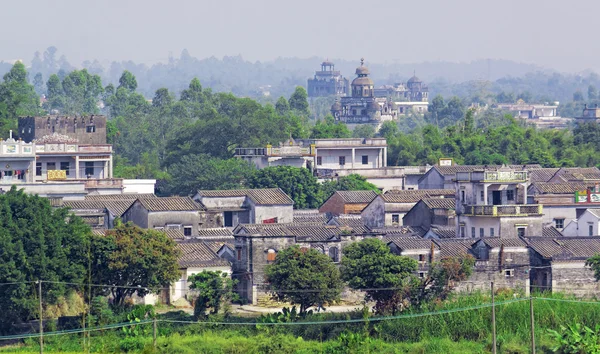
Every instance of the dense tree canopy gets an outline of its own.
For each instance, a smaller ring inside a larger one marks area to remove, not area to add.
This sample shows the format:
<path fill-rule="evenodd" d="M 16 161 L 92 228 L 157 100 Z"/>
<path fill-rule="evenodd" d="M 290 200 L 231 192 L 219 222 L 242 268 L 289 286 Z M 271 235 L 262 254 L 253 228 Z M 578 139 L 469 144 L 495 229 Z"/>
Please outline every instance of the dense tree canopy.
<path fill-rule="evenodd" d="M 38 304 L 37 286 L 33 281 L 38 280 L 49 281 L 41 284 L 44 295 L 44 304 L 49 305 L 56 304 L 59 299 L 74 289 L 63 283 L 52 282 L 65 282 L 78 283 L 86 280 L 87 270 L 88 238 L 91 232 L 88 226 L 79 218 L 67 218 L 69 212 L 65 209 L 53 209 L 47 199 L 27 194 L 13 186 L 9 192 L 0 195 L 0 283 L 16 282 L 12 285 L 4 285 L 0 294 L 0 305 L 3 309 L 0 315 L 0 331 L 9 331 L 15 323 L 38 317 Z"/>
<path fill-rule="evenodd" d="M 107 231 L 105 235 L 93 235 L 91 244 L 92 256 L 92 277 L 95 284 L 108 285 L 103 290 L 110 293 L 116 304 L 121 305 L 127 297 L 137 293 L 138 296 L 144 296 L 149 293 L 169 285 L 180 277 L 179 267 L 177 261 L 179 253 L 175 246 L 175 242 L 164 233 L 160 231 L 148 229 L 142 229 L 132 224 L 128 223 Z"/>
<path fill-rule="evenodd" d="M 298 245 L 279 251 L 273 264 L 267 266 L 265 273 L 275 298 L 281 301 L 286 301 L 300 305 L 300 314 L 305 313 L 307 309 L 313 306 L 320 306 L 338 299 L 342 289 L 343 284 L 340 278 L 339 270 L 328 256 L 313 249 L 301 249 Z"/>

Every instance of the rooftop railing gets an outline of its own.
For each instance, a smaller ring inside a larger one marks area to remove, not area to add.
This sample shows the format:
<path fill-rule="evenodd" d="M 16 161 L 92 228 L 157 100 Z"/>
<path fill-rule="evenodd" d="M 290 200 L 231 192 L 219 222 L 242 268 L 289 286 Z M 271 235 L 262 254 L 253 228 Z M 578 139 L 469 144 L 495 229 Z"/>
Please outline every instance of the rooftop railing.
<path fill-rule="evenodd" d="M 464 214 L 474 216 L 490 216 L 494 217 L 509 216 L 528 216 L 541 215 L 543 212 L 543 205 L 537 205 L 531 204 L 533 205 L 465 205 Z"/>

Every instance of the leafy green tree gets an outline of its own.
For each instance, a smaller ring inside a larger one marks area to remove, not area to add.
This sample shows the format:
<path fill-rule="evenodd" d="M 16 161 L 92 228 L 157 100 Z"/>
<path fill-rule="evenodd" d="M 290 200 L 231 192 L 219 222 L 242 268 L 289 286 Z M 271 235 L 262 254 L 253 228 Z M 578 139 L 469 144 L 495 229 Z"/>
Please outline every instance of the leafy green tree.
<path fill-rule="evenodd" d="M 137 81 L 134 75 L 130 72 L 126 70 L 122 73 L 122 74 L 119 80 L 119 85 L 116 89 L 123 88 L 129 92 L 134 92 L 137 88 Z"/>
<path fill-rule="evenodd" d="M 243 160 L 234 158 L 225 160 L 213 158 L 206 155 L 195 155 L 191 154 L 183 157 L 180 162 L 173 164 L 168 170 L 172 171 L 170 179 L 166 182 L 165 194 L 187 195 L 194 194 L 197 190 L 230 189 L 241 188 L 244 182 L 252 176 L 255 171 L 254 166 Z"/>
<path fill-rule="evenodd" d="M 368 124 L 364 124 L 357 126 L 352 132 L 352 137 L 357 138 L 370 138 L 374 137 L 376 133 L 375 129 L 372 125 Z"/>
<path fill-rule="evenodd" d="M 584 101 L 583 93 L 581 91 L 577 90 L 577 91 L 573 93 L 573 101 L 576 102 Z"/>
<path fill-rule="evenodd" d="M 161 288 L 168 286 L 181 277 L 177 261 L 179 253 L 175 246 L 175 242 L 164 233 L 156 230 L 142 229 L 130 223 L 118 225 L 115 229 L 108 230 L 104 236 L 96 235 L 92 237 L 91 253 L 92 259 L 92 279 L 97 284 L 107 284 L 107 288 L 101 290 L 106 293 L 110 293 L 115 304 L 119 306 L 123 304 L 126 298 L 136 293 L 142 297 L 151 292 L 156 292 Z"/>
<path fill-rule="evenodd" d="M 190 285 L 190 289 L 195 291 L 199 294 L 195 301 L 194 308 L 194 317 L 198 319 L 206 317 L 206 311 L 210 308 L 212 314 L 217 314 L 223 306 L 227 307 L 229 303 L 238 299 L 237 294 L 233 291 L 236 281 L 232 280 L 227 273 L 219 271 L 210 271 L 204 270 L 203 272 L 193 275 L 188 278 Z"/>
<path fill-rule="evenodd" d="M 17 62 L 12 67 L 3 77 L 3 82 L 0 83 L 0 137 L 7 137 L 9 134 L 9 130 L 17 130 L 17 120 L 18 116 L 36 115 L 40 113 L 39 98 L 34 89 L 27 81 L 27 73 L 25 67 L 22 62 Z"/>
<path fill-rule="evenodd" d="M 173 98 L 170 94 L 167 88 L 161 88 L 156 91 L 156 92 L 152 102 L 153 107 L 162 108 L 170 107 L 173 103 Z"/>
<path fill-rule="evenodd" d="M 278 114 L 281 115 L 287 114 L 290 110 L 290 106 L 287 100 L 282 95 L 277 101 L 275 105 L 275 108 Z"/>
<path fill-rule="evenodd" d="M 370 238 L 349 245 L 344 248 L 341 266 L 342 279 L 346 281 L 351 288 L 358 290 L 364 290 L 366 294 L 366 301 L 376 301 L 375 309 L 376 313 L 382 314 L 395 313 L 401 310 L 402 302 L 405 292 L 410 289 L 411 275 L 417 268 L 417 262 L 410 258 L 393 254 L 388 246 L 380 240 L 375 238 Z"/>
<path fill-rule="evenodd" d="M 312 127 L 311 132 L 311 139 L 321 139 L 344 138 L 349 138 L 353 135 L 343 122 L 335 122 L 334 118 L 330 115 L 327 115 L 323 121 L 317 120 L 316 124 Z"/>
<path fill-rule="evenodd" d="M 387 139 L 391 139 L 391 138 L 399 133 L 399 129 L 397 124 L 393 121 L 385 121 L 381 126 L 379 130 L 377 135 L 381 137 L 383 137 Z"/>
<path fill-rule="evenodd" d="M 41 73 L 39 71 L 34 77 L 33 82 L 33 86 L 35 91 L 38 96 L 40 96 L 45 93 L 43 77 Z"/>
<path fill-rule="evenodd" d="M 454 288 L 456 283 L 467 280 L 472 275 L 475 262 L 475 258 L 470 255 L 466 254 L 465 255 L 453 257 L 444 257 L 438 262 L 431 263 L 429 272 L 425 279 L 420 279 L 414 278 L 413 285 L 411 291 L 410 300 L 412 304 L 418 306 L 423 303 L 435 300 L 445 300 Z"/>
<path fill-rule="evenodd" d="M 289 105 L 291 109 L 296 111 L 303 115 L 307 116 L 309 115 L 309 111 L 308 96 L 306 90 L 302 86 L 297 86 L 294 92 L 291 96 L 289 100 Z"/>
<path fill-rule="evenodd" d="M 346 191 L 367 190 L 371 190 L 379 193 L 381 192 L 378 187 L 371 183 L 366 181 L 366 178 L 360 175 L 356 174 L 351 174 L 347 176 L 340 177 L 335 181 L 327 181 L 322 183 L 321 187 L 324 200 L 326 200 L 336 191 Z"/>
<path fill-rule="evenodd" d="M 285 166 L 277 166 L 256 170 L 253 174 L 249 176 L 245 184 L 249 188 L 281 188 L 294 202 L 294 208 L 300 209 L 309 208 L 317 208 L 323 203 L 323 197 L 317 180 L 308 169 Z"/>
<path fill-rule="evenodd" d="M 2 286 L 0 293 L 0 304 L 3 310 L 0 316 L 0 331 L 5 333 L 12 330 L 17 323 L 38 317 L 38 304 L 37 285 L 31 282 L 37 280 L 48 281 L 42 283 L 43 301 L 46 306 L 56 304 L 60 297 L 66 296 L 73 288 L 61 282 L 79 283 L 86 279 L 87 269 L 87 252 L 91 230 L 79 217 L 69 216 L 67 209 L 53 209 L 47 199 L 34 195 L 28 195 L 14 186 L 6 193 L 0 195 L 0 266 L 0 283 L 15 283 Z"/>
<path fill-rule="evenodd" d="M 339 271 L 330 258 L 314 249 L 302 249 L 296 245 L 280 251 L 273 263 L 265 268 L 265 273 L 274 297 L 280 301 L 287 301 L 300 306 L 300 314 L 304 314 L 312 306 L 322 306 L 338 299 L 343 286 Z"/>

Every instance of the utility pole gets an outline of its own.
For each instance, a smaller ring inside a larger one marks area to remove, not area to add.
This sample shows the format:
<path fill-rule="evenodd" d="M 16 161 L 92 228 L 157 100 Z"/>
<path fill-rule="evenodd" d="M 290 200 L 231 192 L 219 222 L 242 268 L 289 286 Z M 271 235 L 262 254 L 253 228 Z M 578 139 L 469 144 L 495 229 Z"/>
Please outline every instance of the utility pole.
<path fill-rule="evenodd" d="M 492 330 L 493 342 L 492 353 L 495 354 L 497 353 L 497 346 L 496 329 L 495 308 L 495 301 L 494 286 L 494 282 L 491 282 L 491 288 L 492 308 Z"/>
<path fill-rule="evenodd" d="M 156 315 L 153 320 L 153 345 L 156 350 L 157 342 L 157 322 Z"/>
<path fill-rule="evenodd" d="M 39 339 L 40 347 L 40 354 L 43 354 L 43 316 L 42 295 L 42 281 L 38 280 L 39 301 L 39 329 L 40 335 Z"/>
<path fill-rule="evenodd" d="M 535 340 L 535 326 L 534 313 L 533 300 L 533 296 L 532 298 L 530 294 L 530 309 L 531 337 L 531 353 L 534 354 L 536 353 Z"/>

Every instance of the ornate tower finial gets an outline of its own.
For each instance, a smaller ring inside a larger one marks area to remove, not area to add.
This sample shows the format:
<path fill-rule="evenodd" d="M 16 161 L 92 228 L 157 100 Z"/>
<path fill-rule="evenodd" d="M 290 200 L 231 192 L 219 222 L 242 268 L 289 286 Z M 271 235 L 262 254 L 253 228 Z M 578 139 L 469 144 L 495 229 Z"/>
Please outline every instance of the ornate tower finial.
<path fill-rule="evenodd" d="M 361 58 L 361 66 L 365 65 L 364 64 L 364 58 L 365 57 Z"/>

